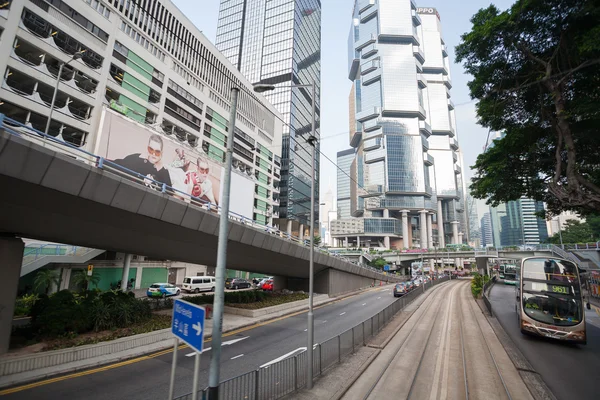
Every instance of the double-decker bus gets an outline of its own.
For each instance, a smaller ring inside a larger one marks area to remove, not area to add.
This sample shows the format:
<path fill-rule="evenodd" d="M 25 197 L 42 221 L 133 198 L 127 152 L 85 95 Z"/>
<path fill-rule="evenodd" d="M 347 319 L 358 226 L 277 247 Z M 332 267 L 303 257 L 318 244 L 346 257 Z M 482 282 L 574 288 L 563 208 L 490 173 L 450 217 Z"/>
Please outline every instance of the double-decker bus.
<path fill-rule="evenodd" d="M 576 263 L 560 258 L 531 257 L 523 259 L 520 266 L 516 294 L 517 301 L 516 308 L 521 332 L 525 334 L 532 334 L 560 340 L 586 344 L 586 336 L 585 315 L 578 269 Z"/>
<path fill-rule="evenodd" d="M 504 275 L 503 280 L 505 285 L 516 285 L 517 283 L 517 266 L 513 264 L 505 264 L 504 267 Z"/>

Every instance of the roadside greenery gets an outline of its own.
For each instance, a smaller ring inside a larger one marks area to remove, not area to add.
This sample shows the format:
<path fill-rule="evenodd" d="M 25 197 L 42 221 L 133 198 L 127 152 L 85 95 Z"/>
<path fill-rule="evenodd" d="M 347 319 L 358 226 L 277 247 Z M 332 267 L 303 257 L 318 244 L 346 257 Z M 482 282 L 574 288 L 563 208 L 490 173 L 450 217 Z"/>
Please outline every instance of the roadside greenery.
<path fill-rule="evenodd" d="M 39 298 L 37 294 L 28 294 L 16 299 L 14 317 L 20 317 L 29 316 L 32 308 L 35 303 Z"/>
<path fill-rule="evenodd" d="M 561 234 L 562 236 L 562 243 L 567 244 L 588 243 L 600 240 L 600 232 L 598 232 L 597 227 L 598 223 L 600 223 L 600 217 L 594 216 L 587 216 L 585 222 L 581 222 L 577 220 L 570 220 L 566 221 L 565 225 L 560 234 L 558 233 L 547 239 L 548 243 L 557 244 L 561 244 Z"/>
<path fill-rule="evenodd" d="M 486 284 L 490 279 L 491 278 L 487 275 L 482 275 L 478 273 L 474 273 L 473 275 L 473 279 L 471 282 L 471 289 L 472 293 L 475 298 L 479 298 L 482 293 L 484 284 Z"/>
<path fill-rule="evenodd" d="M 35 291 L 43 289 L 45 294 L 47 295 L 52 285 L 58 285 L 59 281 L 59 276 L 57 271 L 49 269 L 41 269 L 36 273 L 34 280 L 34 287 Z"/>
<path fill-rule="evenodd" d="M 286 303 L 306 299 L 308 298 L 308 294 L 303 292 L 292 293 L 272 292 L 266 292 L 258 290 L 251 290 L 249 291 L 243 291 L 229 292 L 225 293 L 225 304 L 228 306 L 249 309 L 258 309 Z M 214 295 L 206 295 L 202 296 L 185 296 L 181 299 L 191 303 L 201 305 L 213 304 L 214 300 Z"/>

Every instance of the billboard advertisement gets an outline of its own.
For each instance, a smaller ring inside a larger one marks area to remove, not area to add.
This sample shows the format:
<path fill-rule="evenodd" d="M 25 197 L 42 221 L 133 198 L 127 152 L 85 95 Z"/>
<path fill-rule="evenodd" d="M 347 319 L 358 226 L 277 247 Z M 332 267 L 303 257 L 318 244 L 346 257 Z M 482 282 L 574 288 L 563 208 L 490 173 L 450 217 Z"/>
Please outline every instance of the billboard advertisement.
<path fill-rule="evenodd" d="M 176 137 L 157 133 L 111 111 L 104 109 L 100 130 L 100 137 L 96 146 L 95 153 L 131 171 L 135 171 L 145 177 L 144 184 L 148 187 L 159 190 L 161 186 L 155 182 L 163 183 L 175 189 L 175 195 L 184 200 L 190 199 L 185 194 L 191 195 L 210 203 L 219 205 L 222 194 L 221 184 L 224 172 L 222 165 L 208 158 L 200 148 L 194 149 L 178 141 Z M 253 215 L 253 203 L 254 181 L 235 173 L 232 177 L 230 210 L 251 219 Z"/>

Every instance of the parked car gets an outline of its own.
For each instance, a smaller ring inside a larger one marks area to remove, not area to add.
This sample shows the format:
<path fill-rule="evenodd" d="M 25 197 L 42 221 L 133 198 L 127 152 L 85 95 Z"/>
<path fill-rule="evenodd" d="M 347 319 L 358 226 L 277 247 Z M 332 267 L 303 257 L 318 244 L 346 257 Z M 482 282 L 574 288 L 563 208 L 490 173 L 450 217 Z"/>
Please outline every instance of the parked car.
<path fill-rule="evenodd" d="M 394 297 L 400 297 L 407 293 L 409 291 L 404 283 L 399 283 L 394 286 L 393 293 Z"/>
<path fill-rule="evenodd" d="M 147 296 L 153 298 L 160 297 L 165 298 L 169 296 L 175 296 L 180 294 L 180 289 L 176 285 L 167 283 L 157 283 L 150 285 L 147 291 Z"/>
<path fill-rule="evenodd" d="M 237 278 L 227 278 L 225 282 L 225 288 L 227 289 L 231 289 L 235 290 L 245 288 L 249 288 L 253 285 L 250 282 L 245 279 Z"/>
<path fill-rule="evenodd" d="M 215 292 L 216 279 L 214 277 L 202 276 L 192 276 L 190 277 L 185 277 L 183 281 L 182 290 L 183 290 L 189 293 L 191 292 L 198 293 L 201 291 L 208 291 Z"/>
<path fill-rule="evenodd" d="M 273 291 L 273 280 L 267 280 L 261 287 L 263 291 Z"/>
<path fill-rule="evenodd" d="M 271 277 L 265 277 L 260 280 L 257 285 L 256 285 L 258 289 L 262 289 L 262 286 L 268 281 L 274 279 Z"/>

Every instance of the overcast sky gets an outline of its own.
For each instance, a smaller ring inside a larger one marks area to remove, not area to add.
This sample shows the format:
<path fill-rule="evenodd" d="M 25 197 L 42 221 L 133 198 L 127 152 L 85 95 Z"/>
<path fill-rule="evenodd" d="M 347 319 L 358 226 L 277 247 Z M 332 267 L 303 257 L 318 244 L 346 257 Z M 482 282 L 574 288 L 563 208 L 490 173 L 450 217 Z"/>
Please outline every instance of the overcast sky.
<path fill-rule="evenodd" d="M 354 0 L 322 0 L 322 13 L 321 134 L 321 151 L 335 162 L 337 152 L 349 148 L 348 139 L 348 99 L 351 83 L 347 78 L 347 39 L 351 21 L 351 14 Z M 451 91 L 457 122 L 457 138 L 464 154 L 465 167 L 464 172 L 468 182 L 472 175 L 470 168 L 484 147 L 487 135 L 487 130 L 478 125 L 475 110 L 475 103 L 471 101 L 467 85 L 470 77 L 464 73 L 462 66 L 454 63 L 454 48 L 460 41 L 460 36 L 471 29 L 470 18 L 481 8 L 487 7 L 491 2 L 484 0 L 433 0 L 423 3 L 416 1 L 419 7 L 436 7 L 441 17 L 443 37 L 448 47 L 451 64 L 451 75 L 453 87 Z M 219 4 L 220 0 L 201 0 L 201 7 L 198 0 L 174 0 L 175 3 L 192 22 L 214 43 L 216 32 Z M 335 193 L 337 167 L 321 156 L 321 194 L 326 193 L 329 183 Z M 494 0 L 494 4 L 501 9 L 507 9 L 514 2 L 510 0 Z M 479 202 L 478 208 L 479 219 L 488 208 L 483 202 Z"/>

